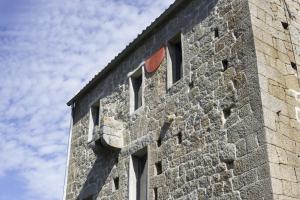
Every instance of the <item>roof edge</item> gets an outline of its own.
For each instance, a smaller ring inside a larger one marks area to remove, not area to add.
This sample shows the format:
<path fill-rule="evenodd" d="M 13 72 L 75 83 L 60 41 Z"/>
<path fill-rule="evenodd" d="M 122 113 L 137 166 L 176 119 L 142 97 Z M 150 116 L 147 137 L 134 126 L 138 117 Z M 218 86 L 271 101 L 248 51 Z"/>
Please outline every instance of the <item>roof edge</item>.
<path fill-rule="evenodd" d="M 67 105 L 70 106 L 78 99 L 84 95 L 84 94 L 107 74 L 115 68 L 116 68 L 119 63 L 139 45 L 145 39 L 151 35 L 154 29 L 166 21 L 168 17 L 175 13 L 175 11 L 184 8 L 183 3 L 184 2 L 186 6 L 188 1 L 189 2 L 192 0 L 174 0 L 176 1 L 172 4 L 157 18 L 145 29 L 130 43 L 114 58 L 109 62 L 107 66 L 102 69 L 98 74 L 94 76 L 94 78 L 85 85 L 72 99 L 67 102 Z"/>

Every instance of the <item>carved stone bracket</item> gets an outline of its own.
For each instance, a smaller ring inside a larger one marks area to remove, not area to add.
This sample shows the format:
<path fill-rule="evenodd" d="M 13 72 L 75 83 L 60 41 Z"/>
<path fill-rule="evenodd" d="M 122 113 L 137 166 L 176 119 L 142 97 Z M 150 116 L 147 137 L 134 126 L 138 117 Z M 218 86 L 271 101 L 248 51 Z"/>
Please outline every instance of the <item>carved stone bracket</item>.
<path fill-rule="evenodd" d="M 124 130 L 124 126 L 122 122 L 118 121 L 111 117 L 104 117 L 101 126 L 95 126 L 93 132 L 93 141 L 89 143 L 89 145 L 93 150 L 96 154 L 96 152 L 101 152 L 109 149 L 114 150 L 120 149 L 124 147 L 123 134 Z"/>
<path fill-rule="evenodd" d="M 120 149 L 124 147 L 123 134 L 124 130 L 124 126 L 122 122 L 118 121 L 111 117 L 104 117 L 103 119 L 103 123 L 100 130 L 101 132 L 101 141 L 103 145 L 108 146 L 114 148 Z"/>

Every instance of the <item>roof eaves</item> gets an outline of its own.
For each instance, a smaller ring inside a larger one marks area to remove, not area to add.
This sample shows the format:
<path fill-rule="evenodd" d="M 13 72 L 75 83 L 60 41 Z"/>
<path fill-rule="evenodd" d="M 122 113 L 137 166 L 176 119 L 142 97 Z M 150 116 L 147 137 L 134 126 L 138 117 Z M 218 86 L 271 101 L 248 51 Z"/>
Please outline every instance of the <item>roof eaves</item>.
<path fill-rule="evenodd" d="M 157 27 L 163 23 L 175 12 L 183 7 L 183 3 L 187 3 L 184 5 L 188 5 L 186 4 L 191 0 L 174 0 L 176 1 L 172 4 L 157 18 L 145 29 L 134 40 L 126 46 L 124 50 L 120 53 L 102 70 L 96 75 L 70 100 L 67 104 L 68 106 L 72 105 L 75 101 L 83 95 L 100 80 L 107 74 L 115 68 L 126 56 L 130 53 L 146 38 L 154 31 L 156 27 Z"/>

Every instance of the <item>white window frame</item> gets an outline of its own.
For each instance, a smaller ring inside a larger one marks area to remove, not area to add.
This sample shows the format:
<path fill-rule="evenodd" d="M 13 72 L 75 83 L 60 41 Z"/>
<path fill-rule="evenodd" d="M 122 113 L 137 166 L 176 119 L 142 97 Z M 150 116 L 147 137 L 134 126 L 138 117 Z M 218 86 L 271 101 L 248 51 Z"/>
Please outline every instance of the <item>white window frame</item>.
<path fill-rule="evenodd" d="M 144 94 L 145 76 L 145 70 L 144 68 L 145 64 L 143 61 L 139 66 L 127 75 L 129 79 L 129 96 L 130 100 L 129 107 L 130 114 L 136 113 L 144 107 Z M 142 92 L 142 104 L 139 108 L 135 110 L 135 97 L 134 90 L 133 86 L 132 79 L 137 73 L 141 73 L 142 77 L 142 82 L 141 86 Z"/>
<path fill-rule="evenodd" d="M 87 142 L 89 143 L 93 141 L 94 136 L 93 132 L 94 134 L 95 123 L 93 117 L 93 110 L 95 106 L 98 106 L 99 108 L 98 124 L 100 125 L 101 115 L 101 102 L 102 101 L 98 100 L 94 102 L 89 105 L 89 121 L 88 136 L 88 140 Z"/>
<path fill-rule="evenodd" d="M 184 76 L 184 58 L 183 41 L 183 36 L 182 32 L 180 32 L 176 34 L 168 40 L 166 45 L 167 61 L 167 89 L 169 89 L 176 83 L 181 80 Z M 177 82 L 173 82 L 173 74 L 172 59 L 170 53 L 170 44 L 172 41 L 176 36 L 178 36 L 180 37 L 181 47 L 182 64 L 181 69 L 182 67 L 181 77 Z"/>
<path fill-rule="evenodd" d="M 129 200 L 137 200 L 137 195 L 136 197 L 137 191 L 136 184 L 137 180 L 136 178 L 136 174 L 134 170 L 133 158 L 134 154 L 133 154 L 129 156 L 128 174 L 129 174 L 128 178 L 128 182 Z M 147 199 L 149 199 L 150 191 L 150 158 L 149 146 L 147 146 L 146 148 L 145 146 L 147 153 L 147 158 L 146 162 L 147 172 L 147 180 L 146 187 Z"/>

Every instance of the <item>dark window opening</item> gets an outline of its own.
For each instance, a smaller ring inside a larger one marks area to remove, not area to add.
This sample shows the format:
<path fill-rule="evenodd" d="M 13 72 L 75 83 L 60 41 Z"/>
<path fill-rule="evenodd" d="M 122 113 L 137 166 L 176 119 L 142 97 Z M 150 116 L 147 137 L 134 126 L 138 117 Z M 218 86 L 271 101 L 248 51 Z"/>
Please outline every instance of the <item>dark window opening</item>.
<path fill-rule="evenodd" d="M 90 196 L 83 199 L 84 200 L 93 200 L 93 196 Z"/>
<path fill-rule="evenodd" d="M 147 200 L 147 176 L 148 178 L 147 170 L 148 172 L 147 163 L 147 150 L 145 149 L 139 151 L 132 156 L 133 166 L 136 179 L 136 200 Z"/>
<path fill-rule="evenodd" d="M 189 83 L 189 87 L 190 89 L 194 88 L 194 81 L 190 81 Z"/>
<path fill-rule="evenodd" d="M 134 76 L 131 78 L 132 82 L 132 84 L 134 96 L 133 95 L 134 101 L 134 110 L 136 110 L 142 106 L 142 81 L 143 83 L 142 73 L 140 72 L 139 74 Z"/>
<path fill-rule="evenodd" d="M 223 111 L 224 118 L 227 119 L 231 114 L 231 108 L 225 108 Z"/>
<path fill-rule="evenodd" d="M 114 186 L 114 190 L 112 191 L 115 191 L 119 189 L 119 177 L 117 177 L 113 179 Z"/>
<path fill-rule="evenodd" d="M 156 175 L 158 175 L 162 174 L 162 162 L 160 161 L 155 163 Z"/>
<path fill-rule="evenodd" d="M 215 28 L 214 31 L 215 38 L 218 38 L 219 36 L 219 29 L 217 28 Z"/>
<path fill-rule="evenodd" d="M 183 71 L 182 68 L 182 52 L 181 35 L 179 34 L 169 41 L 169 52 L 171 60 L 172 66 L 172 83 L 175 83 L 182 78 Z"/>
<path fill-rule="evenodd" d="M 238 82 L 235 78 L 233 81 L 234 88 L 237 89 L 238 89 L 239 82 L 238 84 Z"/>
<path fill-rule="evenodd" d="M 182 132 L 179 132 L 177 135 L 177 143 L 180 144 L 182 143 Z"/>
<path fill-rule="evenodd" d="M 159 137 L 157 141 L 157 147 L 160 147 L 162 143 L 161 137 Z"/>
<path fill-rule="evenodd" d="M 227 59 L 223 60 L 222 59 L 223 71 L 223 72 L 227 70 L 228 68 L 228 66 L 229 64 Z"/>
<path fill-rule="evenodd" d="M 226 165 L 228 170 L 233 169 L 234 169 L 234 161 L 229 161 L 225 162 Z"/>
<path fill-rule="evenodd" d="M 234 31 L 234 35 L 236 39 L 238 38 L 240 34 L 239 33 L 238 31 Z"/>
<path fill-rule="evenodd" d="M 155 187 L 153 190 L 153 200 L 158 200 L 158 188 Z"/>
<path fill-rule="evenodd" d="M 92 116 L 93 124 L 94 126 L 98 126 L 99 125 L 99 121 L 100 115 L 99 117 L 100 113 L 99 114 L 100 107 L 97 105 L 93 106 L 92 107 Z"/>
<path fill-rule="evenodd" d="M 297 64 L 295 62 L 291 62 L 291 65 L 293 69 L 297 71 Z"/>
<path fill-rule="evenodd" d="M 289 26 L 290 25 L 286 22 L 281 22 L 283 27 L 283 28 L 287 30 Z"/>

